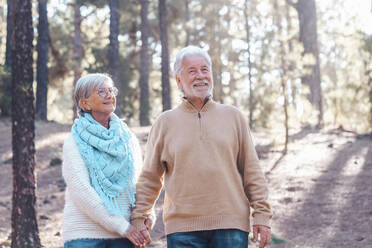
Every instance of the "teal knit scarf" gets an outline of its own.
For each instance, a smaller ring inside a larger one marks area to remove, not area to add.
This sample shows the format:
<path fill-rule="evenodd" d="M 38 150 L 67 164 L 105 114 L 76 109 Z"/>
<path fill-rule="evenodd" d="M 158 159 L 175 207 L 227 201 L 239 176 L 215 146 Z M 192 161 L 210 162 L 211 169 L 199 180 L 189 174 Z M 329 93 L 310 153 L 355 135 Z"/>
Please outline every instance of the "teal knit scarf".
<path fill-rule="evenodd" d="M 127 209 L 122 209 L 123 203 L 119 202 L 119 199 L 124 199 L 121 194 L 127 194 L 130 206 L 134 208 L 135 194 L 134 161 L 131 146 L 131 135 L 129 130 L 125 123 L 120 120 L 114 113 L 111 115 L 109 124 L 111 128 L 107 129 L 96 121 L 93 118 L 89 113 L 85 113 L 77 119 L 76 119 L 72 127 L 72 134 L 89 172 L 90 182 L 92 186 L 101 198 L 109 213 L 113 215 L 126 216 L 130 215 Z"/>

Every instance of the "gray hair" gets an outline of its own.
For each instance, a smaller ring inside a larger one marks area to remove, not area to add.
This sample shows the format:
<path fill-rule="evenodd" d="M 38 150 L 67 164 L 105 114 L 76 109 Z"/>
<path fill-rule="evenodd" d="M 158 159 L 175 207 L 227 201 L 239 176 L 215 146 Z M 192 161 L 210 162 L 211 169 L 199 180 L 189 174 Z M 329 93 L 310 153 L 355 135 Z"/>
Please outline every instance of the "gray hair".
<path fill-rule="evenodd" d="M 188 46 L 183 48 L 177 53 L 176 60 L 174 64 L 174 70 L 175 76 L 179 76 L 182 72 L 182 63 L 184 59 L 188 56 L 193 55 L 199 55 L 205 58 L 206 61 L 211 71 L 212 69 L 212 64 L 211 59 L 208 53 L 200 48 L 201 47 L 192 46 Z"/>
<path fill-rule="evenodd" d="M 79 116 L 81 116 L 86 110 L 82 109 L 79 103 L 81 99 L 85 99 L 89 98 L 94 88 L 97 88 L 101 86 L 105 83 L 107 83 L 112 86 L 114 85 L 114 84 L 110 76 L 109 76 L 105 74 L 95 73 L 93 74 L 88 74 L 82 77 L 77 81 L 74 92 L 74 103 L 77 109 L 78 115 Z"/>

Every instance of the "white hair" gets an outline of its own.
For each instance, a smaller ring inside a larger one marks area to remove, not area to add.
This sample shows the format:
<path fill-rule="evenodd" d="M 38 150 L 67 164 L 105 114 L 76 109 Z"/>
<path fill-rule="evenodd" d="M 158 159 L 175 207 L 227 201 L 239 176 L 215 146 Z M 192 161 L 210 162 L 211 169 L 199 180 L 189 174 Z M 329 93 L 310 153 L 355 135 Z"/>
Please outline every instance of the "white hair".
<path fill-rule="evenodd" d="M 82 109 L 79 103 L 81 99 L 85 99 L 89 98 L 91 94 L 93 89 L 101 86 L 105 83 L 107 83 L 111 86 L 115 85 L 114 84 L 110 76 L 109 76 L 105 74 L 98 73 L 94 73 L 92 74 L 88 74 L 82 77 L 77 81 L 74 92 L 74 103 L 77 108 L 78 115 L 81 116 L 86 110 Z"/>
<path fill-rule="evenodd" d="M 174 64 L 174 70 L 175 76 L 179 76 L 182 72 L 182 63 L 184 59 L 188 56 L 193 55 L 199 55 L 205 58 L 206 61 L 211 71 L 212 69 L 212 64 L 211 59 L 208 53 L 200 48 L 201 47 L 192 46 L 188 46 L 183 48 L 177 53 L 176 60 Z"/>

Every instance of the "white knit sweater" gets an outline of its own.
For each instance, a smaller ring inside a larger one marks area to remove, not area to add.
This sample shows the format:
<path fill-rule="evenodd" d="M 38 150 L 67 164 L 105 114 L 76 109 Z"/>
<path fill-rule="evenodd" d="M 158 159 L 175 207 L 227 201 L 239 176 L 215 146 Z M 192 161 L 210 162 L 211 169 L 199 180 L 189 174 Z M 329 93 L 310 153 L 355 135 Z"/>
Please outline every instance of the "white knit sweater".
<path fill-rule="evenodd" d="M 63 150 L 63 156 L 62 173 L 67 186 L 65 194 L 65 202 L 63 218 L 62 233 L 63 242 L 76 239 L 87 238 L 97 238 L 102 239 L 123 237 L 129 225 L 129 220 L 130 216 L 113 216 L 109 214 L 99 196 L 90 184 L 89 173 L 72 135 L 69 135 L 64 143 Z M 142 167 L 142 155 L 138 140 L 132 132 L 132 146 L 136 176 L 137 178 Z M 124 199 L 118 202 L 125 202 L 124 208 L 129 209 L 129 201 Z M 122 198 L 127 198 L 126 196 Z"/>

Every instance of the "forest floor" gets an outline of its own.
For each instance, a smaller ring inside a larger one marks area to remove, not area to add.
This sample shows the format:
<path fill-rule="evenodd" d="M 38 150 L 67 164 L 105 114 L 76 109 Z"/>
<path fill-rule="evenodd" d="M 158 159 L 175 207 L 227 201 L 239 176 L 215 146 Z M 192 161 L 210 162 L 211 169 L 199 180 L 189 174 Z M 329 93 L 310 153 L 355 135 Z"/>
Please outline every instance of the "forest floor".
<path fill-rule="evenodd" d="M 262 130 L 253 133 L 257 150 L 270 187 L 270 200 L 274 213 L 272 229 L 276 243 L 283 244 L 270 244 L 271 248 L 299 247 L 304 248 L 333 248 L 340 247 L 351 248 L 372 247 L 372 135 L 358 135 L 338 129 L 316 131 L 308 127 L 301 130 L 294 131 L 290 136 L 289 150 L 286 156 L 281 157 L 281 146 L 277 145 L 282 137 L 282 131 Z M 62 247 L 61 234 L 61 222 L 64 203 L 64 195 L 65 185 L 61 173 L 61 152 L 63 142 L 70 130 L 70 126 L 51 122 L 36 122 L 36 162 L 37 184 L 37 211 L 40 236 L 43 247 L 53 248 Z M 0 248 L 10 246 L 12 180 L 11 123 L 9 119 L 0 119 Z M 162 196 L 156 204 L 158 219 L 152 235 L 153 242 L 149 247 L 166 247 L 161 216 Z M 143 145 L 145 144 L 149 127 L 133 128 Z"/>

